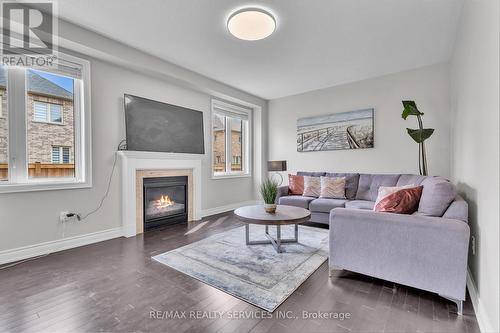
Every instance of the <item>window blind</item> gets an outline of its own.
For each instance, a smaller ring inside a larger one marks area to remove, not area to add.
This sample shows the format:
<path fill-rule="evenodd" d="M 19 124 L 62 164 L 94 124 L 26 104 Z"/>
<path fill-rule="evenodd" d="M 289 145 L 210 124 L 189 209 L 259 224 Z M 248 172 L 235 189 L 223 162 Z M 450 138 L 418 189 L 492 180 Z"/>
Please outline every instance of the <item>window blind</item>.
<path fill-rule="evenodd" d="M 58 52 L 53 52 L 54 54 L 52 55 L 41 54 L 37 55 L 32 54 L 33 51 L 28 52 L 24 52 L 21 47 L 18 52 L 18 56 L 24 57 L 32 59 L 32 63 L 36 64 L 35 57 L 46 57 L 50 58 L 54 55 L 56 56 L 56 59 L 53 61 L 51 66 L 31 66 L 30 68 L 41 70 L 49 71 L 53 73 L 77 79 L 82 79 L 83 75 L 83 67 L 81 64 L 62 58 L 58 56 Z M 9 37 L 12 39 L 18 40 L 22 42 L 22 37 L 17 35 L 18 34 L 13 33 L 14 37 Z M 3 42 L 3 34 L 0 34 L 0 44 L 2 44 L 2 49 L 6 46 Z"/>
<path fill-rule="evenodd" d="M 60 163 L 60 151 L 59 147 L 52 147 L 52 163 Z"/>
<path fill-rule="evenodd" d="M 65 59 L 58 58 L 55 62 L 55 66 L 51 67 L 48 67 L 47 70 L 62 75 L 70 77 L 77 79 L 81 79 L 83 75 L 83 66 Z"/>
<path fill-rule="evenodd" d="M 233 105 L 228 103 L 215 100 L 213 102 L 213 110 L 218 114 L 220 114 L 226 116 L 243 120 L 248 120 L 249 118 L 249 113 L 252 111 L 242 106 Z"/>
<path fill-rule="evenodd" d="M 48 105 L 45 103 L 35 102 L 34 105 L 34 116 L 35 120 L 42 121 L 48 121 L 47 117 L 48 113 Z"/>

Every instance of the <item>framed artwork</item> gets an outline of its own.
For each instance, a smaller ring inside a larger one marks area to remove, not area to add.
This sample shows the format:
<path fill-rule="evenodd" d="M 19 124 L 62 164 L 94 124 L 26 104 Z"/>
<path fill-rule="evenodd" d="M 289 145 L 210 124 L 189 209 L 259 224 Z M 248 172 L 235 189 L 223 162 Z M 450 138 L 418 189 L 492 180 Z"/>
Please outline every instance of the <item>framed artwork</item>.
<path fill-rule="evenodd" d="M 297 121 L 297 151 L 303 152 L 353 149 L 374 148 L 374 108 L 366 109 L 311 117 L 299 118 Z"/>

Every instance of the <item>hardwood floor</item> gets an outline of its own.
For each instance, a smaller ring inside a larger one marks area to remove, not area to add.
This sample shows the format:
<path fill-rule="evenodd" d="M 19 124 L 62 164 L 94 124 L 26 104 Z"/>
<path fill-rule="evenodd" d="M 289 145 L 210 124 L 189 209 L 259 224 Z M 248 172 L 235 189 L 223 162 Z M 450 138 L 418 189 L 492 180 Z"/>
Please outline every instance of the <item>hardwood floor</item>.
<path fill-rule="evenodd" d="M 391 283 L 352 273 L 328 279 L 327 262 L 314 273 L 268 318 L 269 313 L 152 260 L 151 256 L 182 246 L 239 225 L 232 213 L 209 217 L 198 223 L 173 226 L 128 239 L 121 238 L 56 253 L 0 271 L 0 332 L 26 331 L 33 332 L 95 332 L 99 331 L 122 332 L 140 331 L 173 332 L 479 332 L 478 325 L 469 299 L 464 305 L 464 316 L 457 316 L 455 305 L 433 294 L 398 285 L 395 292 Z M 341 313 L 351 314 L 349 319 L 302 318 L 303 312 L 328 314 Z M 185 311 L 186 318 L 159 318 L 168 311 L 178 311 L 178 317 Z M 216 318 L 190 319 L 190 311 L 200 311 L 199 315 L 223 316 Z"/>

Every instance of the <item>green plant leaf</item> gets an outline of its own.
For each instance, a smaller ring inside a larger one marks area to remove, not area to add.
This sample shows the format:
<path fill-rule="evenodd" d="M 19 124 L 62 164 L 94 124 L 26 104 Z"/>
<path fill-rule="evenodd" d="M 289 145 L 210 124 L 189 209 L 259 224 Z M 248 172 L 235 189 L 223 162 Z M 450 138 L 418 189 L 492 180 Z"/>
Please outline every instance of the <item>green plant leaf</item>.
<path fill-rule="evenodd" d="M 413 101 L 402 101 L 402 103 L 404 107 L 404 109 L 402 113 L 402 117 L 405 121 L 406 120 L 408 116 L 412 115 L 416 116 L 419 115 L 423 115 L 417 108 L 416 103 Z"/>
<path fill-rule="evenodd" d="M 277 181 L 272 179 L 266 179 L 261 183 L 260 188 L 260 193 L 263 199 L 266 204 L 274 204 L 278 193 L 278 186 L 279 186 Z"/>
<path fill-rule="evenodd" d="M 434 129 L 427 128 L 429 129 L 413 129 L 407 128 L 407 131 L 411 138 L 412 137 L 415 142 L 420 143 L 424 142 L 427 139 L 433 134 L 434 130 Z"/>

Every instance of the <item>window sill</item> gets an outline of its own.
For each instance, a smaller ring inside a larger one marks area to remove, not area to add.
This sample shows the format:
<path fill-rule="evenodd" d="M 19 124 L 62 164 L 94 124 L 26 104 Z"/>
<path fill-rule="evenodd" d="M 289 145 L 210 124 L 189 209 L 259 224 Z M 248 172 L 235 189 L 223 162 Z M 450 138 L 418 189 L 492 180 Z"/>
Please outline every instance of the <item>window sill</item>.
<path fill-rule="evenodd" d="M 54 180 L 50 182 L 46 180 L 34 181 L 24 184 L 14 184 L 4 183 L 0 182 L 0 194 L 7 193 L 29 192 L 40 191 L 59 190 L 74 189 L 89 188 L 93 186 L 91 182 L 74 181 L 65 179 L 66 180 Z"/>
<path fill-rule="evenodd" d="M 44 121 L 38 120 L 34 120 L 31 122 L 36 123 L 52 125 L 64 126 L 66 125 L 62 122 L 58 122 Z"/>
<path fill-rule="evenodd" d="M 252 176 L 252 174 L 248 173 L 244 173 L 240 174 L 222 174 L 218 175 L 212 174 L 212 179 L 215 180 L 225 179 L 240 178 L 251 178 Z"/>

